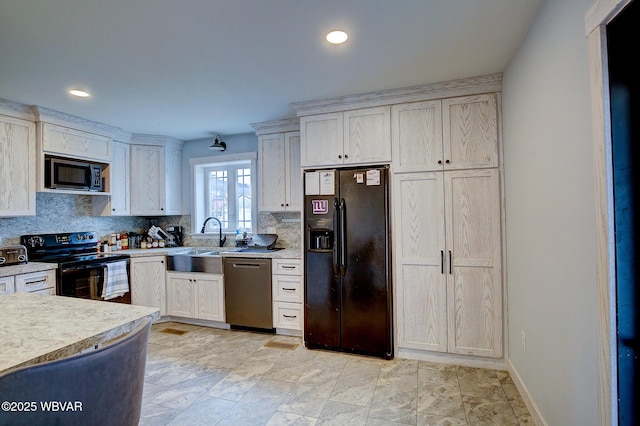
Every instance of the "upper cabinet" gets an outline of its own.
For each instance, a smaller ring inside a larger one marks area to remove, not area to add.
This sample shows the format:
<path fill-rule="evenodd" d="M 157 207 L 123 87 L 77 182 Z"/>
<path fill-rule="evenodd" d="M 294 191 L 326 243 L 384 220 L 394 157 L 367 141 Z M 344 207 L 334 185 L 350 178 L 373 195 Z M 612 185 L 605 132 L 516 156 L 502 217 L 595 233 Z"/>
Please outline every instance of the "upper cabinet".
<path fill-rule="evenodd" d="M 302 184 L 300 161 L 300 140 L 299 123 L 297 119 L 287 119 L 276 121 L 252 124 L 258 135 L 258 165 L 259 211 L 301 211 L 302 199 L 301 182 Z"/>
<path fill-rule="evenodd" d="M 38 122 L 38 138 L 41 148 L 44 153 L 59 155 L 65 157 L 86 159 L 106 163 L 111 162 L 111 138 L 106 136 L 44 122 Z"/>
<path fill-rule="evenodd" d="M 110 170 L 111 184 L 110 196 L 106 195 L 102 196 L 93 196 L 92 201 L 93 211 L 96 216 L 127 216 L 131 215 L 130 202 L 130 148 L 128 143 L 116 142 L 115 140 L 112 144 L 112 153 Z"/>
<path fill-rule="evenodd" d="M 152 145 L 132 143 L 130 148 L 131 162 L 131 214 L 142 216 L 181 215 L 181 177 L 180 173 L 181 155 L 181 150 L 167 144 L 163 145 Z"/>
<path fill-rule="evenodd" d="M 390 108 L 386 106 L 306 116 L 300 118 L 301 142 L 301 163 L 303 167 L 356 165 L 362 164 L 389 163 L 391 158 Z"/>
<path fill-rule="evenodd" d="M 35 124 L 31 121 L 0 115 L 0 217 L 35 216 L 36 153 Z"/>
<path fill-rule="evenodd" d="M 391 113 L 392 119 L 394 158 L 394 172 L 404 172 L 472 169 L 499 167 L 498 153 L 497 95 L 493 93 L 393 105 Z"/>

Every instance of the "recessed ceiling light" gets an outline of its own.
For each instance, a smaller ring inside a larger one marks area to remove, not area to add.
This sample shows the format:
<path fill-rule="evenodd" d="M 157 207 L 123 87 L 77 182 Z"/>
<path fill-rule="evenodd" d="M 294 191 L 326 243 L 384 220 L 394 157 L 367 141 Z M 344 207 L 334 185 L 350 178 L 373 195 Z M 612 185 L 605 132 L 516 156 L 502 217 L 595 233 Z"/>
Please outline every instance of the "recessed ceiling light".
<path fill-rule="evenodd" d="M 89 93 L 83 90 L 77 89 L 72 89 L 68 92 L 72 95 L 77 97 L 81 97 L 86 98 L 84 97 L 89 97 L 90 95 Z"/>
<path fill-rule="evenodd" d="M 345 42 L 348 38 L 348 36 L 346 32 L 342 31 L 333 31 L 329 33 L 328 33 L 326 37 L 327 41 L 333 44 L 340 44 Z"/>

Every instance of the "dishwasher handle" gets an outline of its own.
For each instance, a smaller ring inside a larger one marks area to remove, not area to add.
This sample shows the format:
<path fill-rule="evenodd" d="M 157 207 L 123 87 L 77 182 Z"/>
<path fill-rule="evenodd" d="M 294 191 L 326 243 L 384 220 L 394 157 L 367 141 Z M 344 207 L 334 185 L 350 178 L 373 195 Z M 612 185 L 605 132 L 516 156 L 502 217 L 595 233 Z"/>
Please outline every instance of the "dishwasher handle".
<path fill-rule="evenodd" d="M 231 266 L 234 268 L 243 269 L 258 269 L 262 268 L 266 266 L 265 264 L 257 263 L 250 263 L 232 262 Z"/>

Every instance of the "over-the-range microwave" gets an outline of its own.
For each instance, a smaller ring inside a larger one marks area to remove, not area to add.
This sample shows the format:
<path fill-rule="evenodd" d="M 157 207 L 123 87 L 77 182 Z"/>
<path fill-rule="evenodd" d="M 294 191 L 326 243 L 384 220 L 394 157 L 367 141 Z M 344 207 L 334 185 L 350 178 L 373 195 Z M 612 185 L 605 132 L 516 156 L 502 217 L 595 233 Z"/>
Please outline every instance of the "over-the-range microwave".
<path fill-rule="evenodd" d="M 95 163 L 85 162 L 81 160 L 72 160 L 50 156 L 45 156 L 45 187 L 52 189 L 66 189 L 92 191 L 96 191 L 100 192 L 104 191 L 102 175 L 103 165 Z"/>

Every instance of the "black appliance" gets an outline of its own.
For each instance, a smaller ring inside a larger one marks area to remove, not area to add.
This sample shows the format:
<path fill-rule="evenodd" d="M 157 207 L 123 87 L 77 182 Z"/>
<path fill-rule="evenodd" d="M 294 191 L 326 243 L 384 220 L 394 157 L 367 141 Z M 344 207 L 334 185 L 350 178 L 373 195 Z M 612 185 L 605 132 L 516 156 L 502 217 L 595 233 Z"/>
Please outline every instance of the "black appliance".
<path fill-rule="evenodd" d="M 21 236 L 21 243 L 27 248 L 29 260 L 34 262 L 57 263 L 56 278 L 56 295 L 99 300 L 103 300 L 101 296 L 106 275 L 106 265 L 111 262 L 125 261 L 127 265 L 127 272 L 129 276 L 129 255 L 124 253 L 100 253 L 97 249 L 99 241 L 96 232 L 86 232 L 28 235 Z M 121 296 L 107 301 L 122 303 L 131 303 L 130 291 Z"/>
<path fill-rule="evenodd" d="M 165 228 L 170 238 L 165 244 L 169 247 L 183 246 L 183 226 L 178 226 L 170 225 Z"/>
<path fill-rule="evenodd" d="M 45 187 L 52 189 L 64 189 L 90 191 L 103 191 L 103 181 L 102 177 L 103 165 L 79 160 L 72 160 L 50 156 L 45 156 Z"/>
<path fill-rule="evenodd" d="M 388 166 L 363 168 L 305 171 L 304 217 L 305 221 L 305 294 L 304 339 L 306 347 L 328 349 L 382 357 L 386 359 L 393 359 L 391 269 L 389 224 Z"/>

